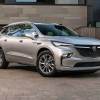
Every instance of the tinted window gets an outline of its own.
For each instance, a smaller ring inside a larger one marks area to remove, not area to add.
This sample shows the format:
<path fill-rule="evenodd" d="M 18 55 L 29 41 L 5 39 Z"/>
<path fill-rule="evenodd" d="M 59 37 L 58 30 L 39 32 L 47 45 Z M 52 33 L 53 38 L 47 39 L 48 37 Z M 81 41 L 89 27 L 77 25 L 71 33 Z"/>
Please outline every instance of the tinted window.
<path fill-rule="evenodd" d="M 11 36 L 20 37 L 24 36 L 24 32 L 21 30 L 16 30 L 18 31 L 14 32 L 14 34 L 11 34 L 13 35 Z"/>
<path fill-rule="evenodd" d="M 12 36 L 21 37 L 25 37 L 25 34 L 33 34 L 31 33 L 35 31 L 31 29 L 26 29 L 28 30 L 19 30 L 15 32 Z"/>
<path fill-rule="evenodd" d="M 8 27 L 5 28 L 1 30 L 1 34 L 7 35 L 8 31 Z"/>
<path fill-rule="evenodd" d="M 24 37 L 26 32 L 29 33 L 30 33 L 31 30 L 32 32 L 32 26 L 29 24 L 17 24 L 19 25 L 15 25 L 10 28 L 10 33 L 7 35 L 19 37 Z"/>
<path fill-rule="evenodd" d="M 52 36 L 77 36 L 77 34 L 76 34 L 72 31 L 61 25 L 36 25 L 37 27 L 43 35 Z"/>

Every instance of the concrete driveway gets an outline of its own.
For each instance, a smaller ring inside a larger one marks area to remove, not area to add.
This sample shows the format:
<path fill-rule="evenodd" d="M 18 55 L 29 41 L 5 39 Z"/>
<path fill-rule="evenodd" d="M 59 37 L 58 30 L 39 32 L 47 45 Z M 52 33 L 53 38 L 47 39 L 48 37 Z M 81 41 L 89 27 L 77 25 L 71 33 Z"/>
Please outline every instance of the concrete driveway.
<path fill-rule="evenodd" d="M 0 100 L 100 100 L 100 72 L 95 73 L 97 74 L 85 75 L 79 74 L 77 75 L 73 74 L 75 75 L 64 73 L 59 73 L 59 75 L 55 77 L 49 78 L 43 77 L 37 73 L 34 69 L 34 68 L 26 66 L 16 65 L 12 65 L 12 66 L 5 70 L 0 69 Z"/>

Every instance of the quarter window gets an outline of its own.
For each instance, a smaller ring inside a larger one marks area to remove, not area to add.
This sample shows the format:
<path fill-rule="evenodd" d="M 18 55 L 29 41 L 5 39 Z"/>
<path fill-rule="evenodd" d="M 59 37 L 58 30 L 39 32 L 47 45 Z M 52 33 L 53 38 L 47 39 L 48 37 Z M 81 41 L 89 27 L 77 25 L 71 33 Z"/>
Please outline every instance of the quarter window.
<path fill-rule="evenodd" d="M 1 30 L 1 34 L 6 35 L 7 35 L 8 31 L 8 27 L 5 28 Z"/>

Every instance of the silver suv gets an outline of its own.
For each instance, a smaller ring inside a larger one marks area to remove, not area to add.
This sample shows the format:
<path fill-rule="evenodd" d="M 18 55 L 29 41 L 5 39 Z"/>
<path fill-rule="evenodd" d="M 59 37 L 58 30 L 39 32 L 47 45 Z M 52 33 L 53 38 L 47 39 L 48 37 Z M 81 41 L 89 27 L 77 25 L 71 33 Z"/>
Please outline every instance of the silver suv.
<path fill-rule="evenodd" d="M 49 24 L 45 23 L 37 23 L 29 22 L 25 21 L 27 22 L 19 22 L 10 24 L 6 26 L 1 30 L 0 37 L 0 54 L 1 52 L 0 61 L 0 67 L 3 68 L 7 68 L 8 64 L 11 62 L 25 64 L 29 64 L 35 66 L 40 74 L 44 76 L 50 76 L 54 75 L 57 71 L 87 71 L 91 73 L 95 72 L 100 69 L 100 40 L 95 39 L 86 37 L 82 37 L 80 36 L 75 32 L 70 29 L 65 27 L 65 26 L 53 23 Z"/>

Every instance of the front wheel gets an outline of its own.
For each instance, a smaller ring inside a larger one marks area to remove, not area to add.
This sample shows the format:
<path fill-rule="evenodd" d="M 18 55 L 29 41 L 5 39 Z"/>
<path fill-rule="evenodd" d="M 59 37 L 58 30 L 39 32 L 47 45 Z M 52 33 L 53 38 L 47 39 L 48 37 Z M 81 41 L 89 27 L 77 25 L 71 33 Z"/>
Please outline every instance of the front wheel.
<path fill-rule="evenodd" d="M 6 61 L 5 56 L 3 51 L 1 49 L 0 54 L 0 68 L 2 69 L 6 69 L 7 68 L 9 63 Z"/>
<path fill-rule="evenodd" d="M 43 76 L 48 76 L 46 77 L 53 76 L 56 72 L 55 63 L 54 58 L 51 52 L 47 50 L 43 51 L 39 54 L 37 63 L 38 67 L 38 69 L 39 73 Z"/>

